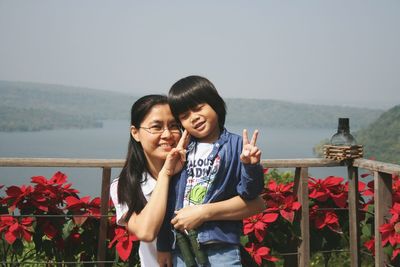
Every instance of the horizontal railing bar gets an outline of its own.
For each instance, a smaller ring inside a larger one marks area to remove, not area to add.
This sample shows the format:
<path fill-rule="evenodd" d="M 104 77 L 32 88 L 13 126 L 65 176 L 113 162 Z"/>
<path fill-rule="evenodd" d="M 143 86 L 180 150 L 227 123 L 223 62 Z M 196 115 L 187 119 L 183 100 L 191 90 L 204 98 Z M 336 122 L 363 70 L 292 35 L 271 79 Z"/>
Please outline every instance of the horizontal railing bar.
<path fill-rule="evenodd" d="M 39 215 L 20 215 L 4 214 L 0 214 L 0 217 L 8 217 L 23 218 L 27 217 L 38 218 L 49 218 L 53 217 L 55 218 L 59 218 L 68 217 L 66 218 L 73 217 L 85 217 L 89 218 L 91 217 L 95 218 L 106 217 L 113 217 L 116 215 L 75 215 L 71 214 L 59 215 L 54 214 L 54 215 L 45 214 Z"/>
<path fill-rule="evenodd" d="M 5 167 L 98 167 L 117 168 L 121 168 L 124 164 L 124 160 L 120 159 L 85 159 L 63 158 L 0 158 L 0 166 Z"/>
<path fill-rule="evenodd" d="M 359 159 L 355 159 L 353 162 L 353 166 L 373 171 L 384 172 L 384 173 L 395 174 L 399 175 L 400 173 L 400 165 L 399 165 L 388 163 L 360 158 Z"/>
<path fill-rule="evenodd" d="M 32 264 L 36 265 L 40 264 L 42 266 L 48 266 L 48 264 L 77 264 L 75 263 L 83 264 L 87 264 L 106 263 L 115 264 L 119 262 L 115 261 L 80 261 L 76 262 L 70 261 L 45 261 L 47 262 L 39 261 L 38 262 L 32 261 L 25 261 L 21 262 L 15 261 L 0 261 L 1 264 L 5 264 L 18 265 Z"/>
<path fill-rule="evenodd" d="M 124 159 L 86 159 L 64 158 L 12 158 L 0 157 L 0 166 L 3 167 L 97 167 L 120 168 L 124 166 Z M 331 167 L 344 166 L 344 163 L 330 159 L 318 158 L 303 158 L 299 159 L 262 159 L 261 163 L 264 167 L 271 168 L 283 168 L 306 167 Z M 358 159 L 354 159 L 353 166 L 373 171 L 377 171 L 394 174 L 400 174 L 400 166 L 395 164 L 381 162 L 360 158 Z"/>
<path fill-rule="evenodd" d="M 267 168 L 283 168 L 304 167 L 331 167 L 344 166 L 344 164 L 338 161 L 332 160 L 333 159 L 313 158 L 303 158 L 299 159 L 262 159 L 261 162 L 262 165 Z"/>
<path fill-rule="evenodd" d="M 120 168 L 124 166 L 124 159 L 85 159 L 63 158 L 0 158 L 0 166 L 5 167 L 99 167 Z M 304 167 L 327 167 L 344 166 L 341 162 L 329 159 L 317 158 L 306 158 L 302 159 L 264 159 L 260 161 L 262 165 L 269 168 L 281 168 Z"/>

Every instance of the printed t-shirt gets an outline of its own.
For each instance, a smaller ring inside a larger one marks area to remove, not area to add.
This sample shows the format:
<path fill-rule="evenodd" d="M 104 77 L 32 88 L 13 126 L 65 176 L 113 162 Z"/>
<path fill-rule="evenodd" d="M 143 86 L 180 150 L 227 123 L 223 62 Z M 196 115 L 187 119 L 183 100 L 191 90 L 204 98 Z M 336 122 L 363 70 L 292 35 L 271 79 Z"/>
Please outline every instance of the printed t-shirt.
<path fill-rule="evenodd" d="M 188 176 L 185 190 L 184 201 L 183 206 L 196 205 L 202 204 L 207 192 L 212 184 L 214 180 L 220 164 L 220 158 L 217 156 L 213 161 L 208 158 L 213 148 L 213 144 L 205 143 L 197 143 L 196 148 L 189 152 L 187 160 L 187 167 L 186 165 Z"/>

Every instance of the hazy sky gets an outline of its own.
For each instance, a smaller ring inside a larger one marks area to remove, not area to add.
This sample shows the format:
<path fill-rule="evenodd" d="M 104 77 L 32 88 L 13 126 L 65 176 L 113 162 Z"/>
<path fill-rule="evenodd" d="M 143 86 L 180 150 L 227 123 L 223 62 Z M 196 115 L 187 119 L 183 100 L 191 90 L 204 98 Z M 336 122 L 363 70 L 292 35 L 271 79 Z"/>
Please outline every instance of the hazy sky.
<path fill-rule="evenodd" d="M 191 74 L 198 74 L 209 78 L 216 86 L 223 97 L 236 97 L 277 99 L 298 102 L 351 105 L 387 108 L 400 103 L 400 0 L 391 0 L 273 1 L 207 1 L 107 1 L 93 0 L 37 1 L 0 0 L 0 80 L 45 82 L 127 92 L 137 95 L 152 93 L 166 93 L 171 85 L 178 79 Z"/>

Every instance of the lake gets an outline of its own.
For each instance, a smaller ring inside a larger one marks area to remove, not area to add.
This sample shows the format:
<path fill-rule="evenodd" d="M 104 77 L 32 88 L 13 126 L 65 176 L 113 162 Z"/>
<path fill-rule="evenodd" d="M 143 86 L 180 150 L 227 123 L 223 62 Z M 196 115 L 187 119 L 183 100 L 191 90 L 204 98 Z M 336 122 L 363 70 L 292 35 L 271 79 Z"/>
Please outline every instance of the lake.
<path fill-rule="evenodd" d="M 95 129 L 79 129 L 57 130 L 34 132 L 0 132 L 0 157 L 51 157 L 115 159 L 125 158 L 129 135 L 129 122 L 125 120 L 104 121 L 103 128 Z M 260 133 L 257 144 L 262 150 L 262 159 L 307 158 L 314 157 L 312 150 L 313 146 L 321 140 L 329 137 L 335 133 L 337 129 L 280 129 L 263 127 L 259 129 Z M 28 184 L 30 181 L 30 177 L 40 175 L 49 178 L 58 170 L 64 172 L 75 189 L 79 189 L 81 197 L 87 195 L 100 196 L 101 178 L 102 174 L 101 169 L 85 168 L 32 168 L 0 167 L 0 183 L 6 186 Z M 332 168 L 309 168 L 310 176 L 321 178 L 330 175 L 337 175 L 342 176 L 346 175 L 346 169 L 342 166 Z M 227 129 L 238 134 L 242 132 L 243 126 L 227 125 Z M 112 177 L 118 176 L 120 169 L 112 169 Z M 254 128 L 249 128 L 249 136 L 253 133 Z"/>

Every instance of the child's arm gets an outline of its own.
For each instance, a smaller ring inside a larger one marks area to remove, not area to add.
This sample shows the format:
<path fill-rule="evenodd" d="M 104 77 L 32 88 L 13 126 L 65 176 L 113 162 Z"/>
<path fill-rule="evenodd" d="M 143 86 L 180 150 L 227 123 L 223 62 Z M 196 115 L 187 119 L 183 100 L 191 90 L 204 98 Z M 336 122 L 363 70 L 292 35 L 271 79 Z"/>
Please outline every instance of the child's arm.
<path fill-rule="evenodd" d="M 243 198 L 247 200 L 255 199 L 262 191 L 264 187 L 264 174 L 263 169 L 260 163 L 261 155 L 261 150 L 256 146 L 256 142 L 258 135 L 258 130 L 255 131 L 250 142 L 249 141 L 246 128 L 244 129 L 242 143 L 243 141 L 242 151 L 240 155 L 240 160 L 241 162 L 238 166 L 239 182 L 237 186 L 237 191 L 239 195 Z"/>
<path fill-rule="evenodd" d="M 236 196 L 227 200 L 199 205 L 187 206 L 176 212 L 176 216 L 171 221 L 174 227 L 182 231 L 185 229 L 188 230 L 194 229 L 201 225 L 206 221 L 225 220 L 240 220 L 254 215 L 263 211 L 265 208 L 264 200 L 260 197 L 252 200 L 243 200 L 240 196 Z"/>

